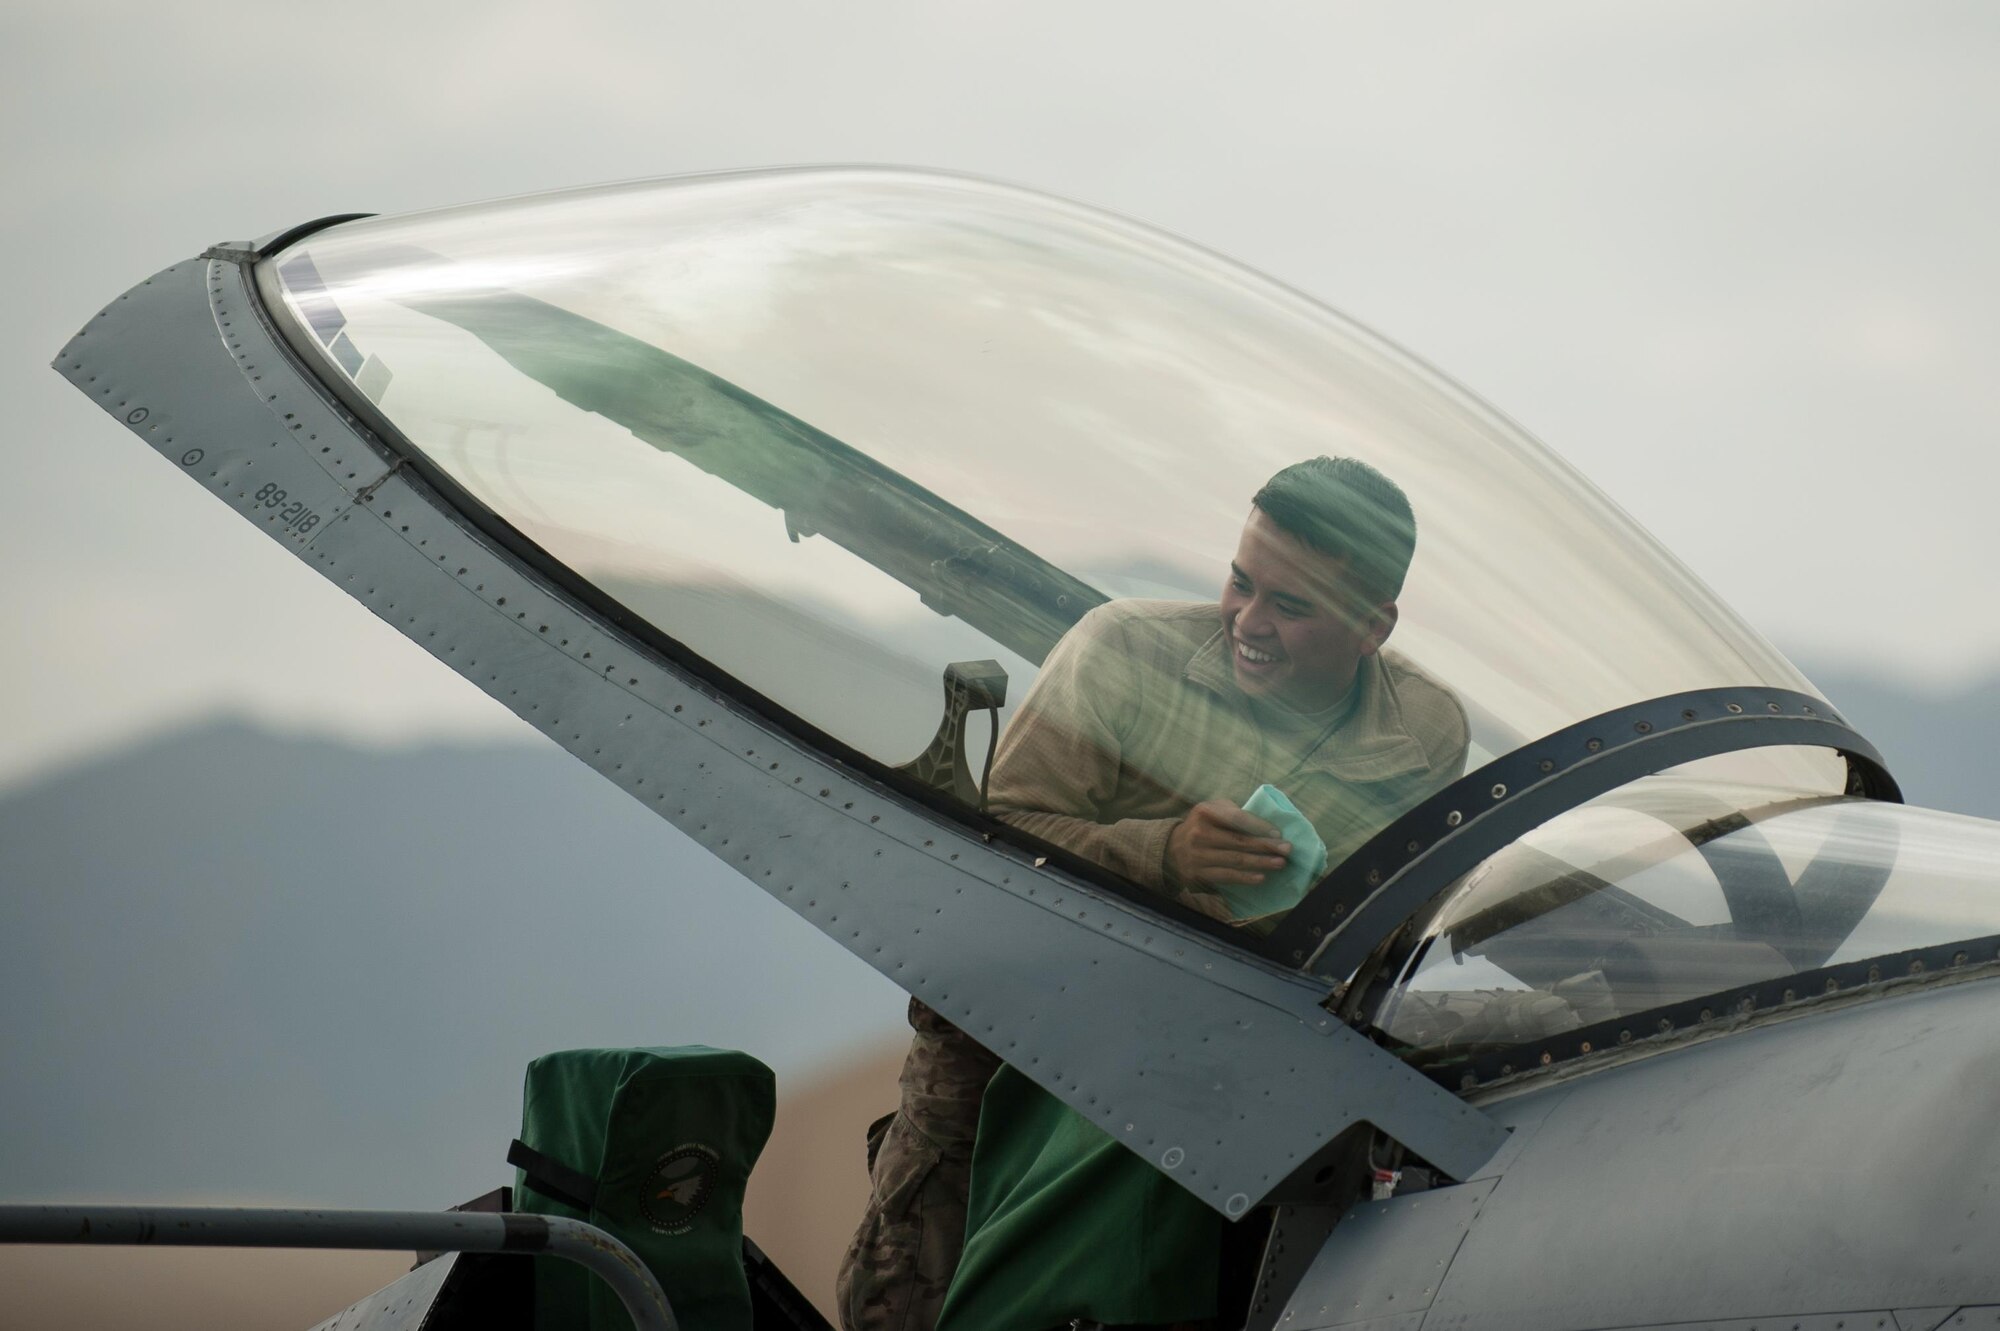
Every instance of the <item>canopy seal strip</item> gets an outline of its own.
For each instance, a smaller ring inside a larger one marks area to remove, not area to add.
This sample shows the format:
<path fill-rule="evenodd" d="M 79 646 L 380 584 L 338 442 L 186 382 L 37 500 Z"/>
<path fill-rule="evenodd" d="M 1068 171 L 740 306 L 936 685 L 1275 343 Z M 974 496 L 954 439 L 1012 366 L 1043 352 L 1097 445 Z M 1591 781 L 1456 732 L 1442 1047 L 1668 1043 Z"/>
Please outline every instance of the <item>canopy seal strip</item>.
<path fill-rule="evenodd" d="M 1783 975 L 1605 1021 L 1503 1049 L 1479 1049 L 1450 1062 L 1417 1063 L 1418 1069 L 1441 1086 L 1463 1093 L 1596 1054 L 1605 1058 L 1628 1049 L 1639 1052 L 1710 1031 L 1723 1031 L 1770 1013 L 1885 993 L 1891 989 L 1954 979 L 1990 978 L 2000 970 L 2000 934 L 1936 944 Z"/>

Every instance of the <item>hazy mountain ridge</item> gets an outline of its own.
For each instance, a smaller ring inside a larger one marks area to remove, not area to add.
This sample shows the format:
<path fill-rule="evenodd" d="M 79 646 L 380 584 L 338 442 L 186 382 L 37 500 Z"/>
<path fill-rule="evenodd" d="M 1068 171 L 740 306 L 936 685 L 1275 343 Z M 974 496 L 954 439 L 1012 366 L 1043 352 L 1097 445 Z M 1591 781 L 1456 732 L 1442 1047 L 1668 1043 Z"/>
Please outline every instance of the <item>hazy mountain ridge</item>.
<path fill-rule="evenodd" d="M 777 1066 L 785 1108 L 753 1193 L 753 1219 L 819 1298 L 862 1193 L 859 1126 L 889 1107 L 902 1006 L 898 992 L 565 753 L 541 740 L 371 750 L 218 722 L 155 736 L 0 797 L 0 1122 L 0 1196 L 10 1200 L 257 1200 L 354 1206 L 440 1206 L 507 1180 L 504 1146 L 518 1124 L 520 1070 L 533 1055 L 568 1046 L 703 1042 L 747 1048 Z M 1859 672 L 1823 669 L 1811 677 L 1886 754 L 1914 803 L 2000 818 L 2000 675 L 1948 693 L 1926 693 Z"/>
<path fill-rule="evenodd" d="M 780 1070 L 781 1087 L 849 1047 L 873 1052 L 900 1027 L 901 997 L 885 982 L 564 753 L 544 743 L 369 751 L 221 723 L 163 736 L 0 801 L 0 1062 L 0 1189 L 10 1198 L 265 1196 L 340 1205 L 445 1205 L 505 1180 L 505 1144 L 518 1126 L 520 1071 L 531 1056 L 567 1046 L 703 1043 L 749 1048 Z"/>

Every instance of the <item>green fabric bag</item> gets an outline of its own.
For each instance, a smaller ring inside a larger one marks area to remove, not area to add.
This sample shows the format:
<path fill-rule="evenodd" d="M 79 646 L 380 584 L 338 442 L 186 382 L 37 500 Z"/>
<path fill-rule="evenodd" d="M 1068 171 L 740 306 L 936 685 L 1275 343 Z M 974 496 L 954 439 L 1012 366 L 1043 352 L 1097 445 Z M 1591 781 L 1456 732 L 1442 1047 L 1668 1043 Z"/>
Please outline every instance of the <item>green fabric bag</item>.
<path fill-rule="evenodd" d="M 1080 1318 L 1110 1325 L 1161 1324 L 1211 1317 L 1217 1309 L 1222 1220 L 1217 1214 L 1010 1066 L 1002 1066 L 985 1092 L 973 1160 L 965 1249 L 940 1315 L 937 1331 L 1041 1331 Z"/>
<path fill-rule="evenodd" d="M 751 1300 L 742 1255 L 742 1203 L 748 1176 L 773 1127 L 775 1080 L 769 1067 L 743 1053 L 692 1046 L 682 1048 L 570 1050 L 531 1061 L 526 1072 L 521 1143 L 555 1164 L 547 1171 L 525 1170 L 517 1177 L 516 1209 L 587 1220 L 627 1243 L 659 1278 L 683 1331 L 751 1331 Z M 617 1299 L 599 1279 L 569 1261 L 537 1258 L 535 1325 L 539 1331 L 626 1331 L 632 1324 Z M 592 1193 L 587 1210 L 542 1191 Z M 584 1177 L 571 1189 L 565 1168 Z"/>

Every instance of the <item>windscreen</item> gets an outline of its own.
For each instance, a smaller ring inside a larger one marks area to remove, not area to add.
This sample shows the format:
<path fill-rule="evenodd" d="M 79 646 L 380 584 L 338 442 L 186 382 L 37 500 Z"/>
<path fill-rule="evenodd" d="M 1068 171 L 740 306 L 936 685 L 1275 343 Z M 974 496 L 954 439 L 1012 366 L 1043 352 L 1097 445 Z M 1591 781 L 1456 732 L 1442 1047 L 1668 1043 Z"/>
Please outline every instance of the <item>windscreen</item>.
<path fill-rule="evenodd" d="M 742 687 L 864 755 L 1219 918 L 1262 927 L 1390 819 L 1472 767 L 1563 726 L 1622 705 L 1690 689 L 1743 684 L 1811 691 L 1793 668 L 1602 495 L 1520 430 L 1423 365 L 1309 299 L 1183 241 L 1095 210 L 983 181 L 873 170 L 809 170 L 667 180 L 349 223 L 276 254 L 263 269 L 329 374 L 349 380 L 423 456 L 541 550 Z M 1183 816 L 1201 804 L 1249 811 L 1282 847 L 1233 867 L 1190 852 Z M 1845 776 L 1830 754 L 1769 749 L 1713 762 L 1721 775 L 1832 793 Z"/>
<path fill-rule="evenodd" d="M 1858 961 L 2000 935 L 2000 826 L 1981 820 L 1878 802 L 1720 784 L 1670 773 L 1639 782 L 1553 820 L 1487 860 L 1444 898 L 1370 1018 L 1418 1062 L 1437 1067 L 1612 1021 L 1622 1022 L 1734 989 Z M 1995 961 L 1990 948 L 1954 955 L 1952 964 Z M 1826 986 L 1800 984 L 1791 997 L 1817 996 Z M 1702 1020 L 1729 1014 L 1709 1008 Z"/>

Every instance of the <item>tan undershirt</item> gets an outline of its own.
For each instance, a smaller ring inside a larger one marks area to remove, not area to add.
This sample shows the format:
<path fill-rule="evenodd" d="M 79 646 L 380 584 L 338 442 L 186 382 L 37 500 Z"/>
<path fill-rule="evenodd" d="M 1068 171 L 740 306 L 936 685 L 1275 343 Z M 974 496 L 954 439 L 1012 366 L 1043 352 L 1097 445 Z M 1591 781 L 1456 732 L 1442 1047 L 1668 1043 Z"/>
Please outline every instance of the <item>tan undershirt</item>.
<path fill-rule="evenodd" d="M 1345 694 L 1331 706 L 1312 712 L 1295 711 L 1278 702 L 1251 697 L 1246 699 L 1268 753 L 1267 771 L 1279 775 L 1271 782 L 1283 789 L 1283 779 L 1299 769 L 1339 728 L 1353 710 L 1358 690 L 1352 683 Z"/>

